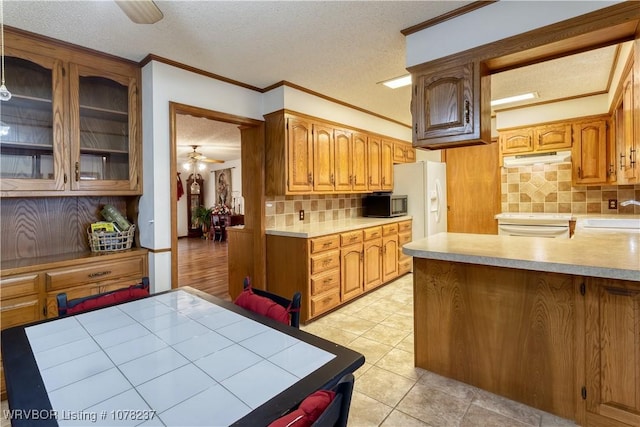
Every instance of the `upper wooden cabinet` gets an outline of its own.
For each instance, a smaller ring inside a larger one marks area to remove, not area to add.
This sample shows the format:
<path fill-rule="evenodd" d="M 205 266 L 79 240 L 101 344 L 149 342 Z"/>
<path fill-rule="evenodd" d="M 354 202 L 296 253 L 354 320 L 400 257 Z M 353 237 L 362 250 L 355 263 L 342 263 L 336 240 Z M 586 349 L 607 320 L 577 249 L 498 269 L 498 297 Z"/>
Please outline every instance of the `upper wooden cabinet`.
<path fill-rule="evenodd" d="M 546 152 L 564 149 L 565 150 L 571 149 L 572 145 L 572 125 L 569 121 L 560 123 L 548 124 L 537 126 L 531 126 L 504 130 L 500 130 L 498 139 L 500 146 L 501 154 L 508 155 L 541 152 Z"/>
<path fill-rule="evenodd" d="M 429 148 L 442 148 L 491 142 L 490 119 L 490 77 L 485 67 L 479 63 L 469 63 L 446 68 L 435 63 L 430 63 L 412 70 L 413 91 L 412 108 L 414 130 L 414 145 Z"/>
<path fill-rule="evenodd" d="M 583 185 L 587 184 L 606 183 L 607 179 L 607 119 L 598 120 L 576 123 L 573 126 L 574 140 L 572 151 L 572 158 L 573 180 L 574 184 Z"/>
<path fill-rule="evenodd" d="M 2 105 L 3 134 L 0 140 L 2 180 L 0 185 L 3 197 L 80 195 L 141 195 L 141 164 L 139 68 L 135 63 L 78 51 L 52 42 L 51 44 L 7 31 L 5 53 L 6 82 L 13 96 Z"/>
<path fill-rule="evenodd" d="M 416 150 L 411 144 L 403 142 L 395 142 L 393 145 L 393 163 L 408 163 L 416 161 Z"/>
<path fill-rule="evenodd" d="M 401 141 L 388 141 L 377 135 L 358 131 L 300 114 L 280 111 L 266 115 L 266 194 L 271 195 L 284 195 L 322 193 L 364 193 L 376 191 L 390 191 L 393 187 L 393 146 Z"/>
<path fill-rule="evenodd" d="M 633 72 L 629 71 L 623 83 L 622 96 L 621 103 L 617 111 L 617 129 L 616 144 L 618 153 L 617 160 L 619 167 L 617 175 L 617 180 L 619 184 L 630 184 L 637 183 L 640 174 L 637 160 L 640 144 L 637 140 L 636 131 L 636 126 L 640 127 L 635 121 L 634 116 L 634 77 Z"/>

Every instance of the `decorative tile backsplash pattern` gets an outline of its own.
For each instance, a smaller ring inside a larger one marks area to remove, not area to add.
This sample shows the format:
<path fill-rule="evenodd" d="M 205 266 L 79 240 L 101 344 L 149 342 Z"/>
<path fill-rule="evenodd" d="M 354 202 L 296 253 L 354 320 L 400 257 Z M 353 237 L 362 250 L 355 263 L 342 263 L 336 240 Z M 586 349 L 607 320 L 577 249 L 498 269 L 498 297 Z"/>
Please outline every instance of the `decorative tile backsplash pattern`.
<path fill-rule="evenodd" d="M 265 210 L 266 224 L 266 228 L 292 226 L 298 223 L 313 223 L 330 221 L 358 217 L 362 217 L 362 206 L 363 194 L 337 194 L 335 195 L 311 195 L 289 196 L 271 196 L 266 198 L 266 206 Z M 304 221 L 299 221 L 299 211 L 304 210 Z"/>
<path fill-rule="evenodd" d="M 640 207 L 632 205 L 624 207 L 620 206 L 620 202 L 631 199 L 640 200 L 640 185 L 610 185 L 573 187 L 572 183 L 570 163 L 524 166 L 513 168 L 501 168 L 501 196 L 502 212 L 536 212 L 590 214 L 640 214 Z M 617 209 L 609 209 L 609 199 L 616 199 L 618 204 Z"/>

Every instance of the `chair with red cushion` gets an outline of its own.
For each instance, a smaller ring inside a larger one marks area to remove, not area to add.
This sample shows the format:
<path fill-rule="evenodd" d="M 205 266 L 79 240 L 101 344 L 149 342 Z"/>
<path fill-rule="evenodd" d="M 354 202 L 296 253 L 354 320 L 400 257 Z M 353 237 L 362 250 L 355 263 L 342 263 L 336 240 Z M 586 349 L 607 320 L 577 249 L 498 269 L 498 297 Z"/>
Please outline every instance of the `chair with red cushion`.
<path fill-rule="evenodd" d="M 281 417 L 272 422 L 268 427 L 346 427 L 349 413 L 354 384 L 354 375 L 350 373 L 343 376 L 331 390 L 320 390 L 313 393 L 303 400 L 296 409 Z"/>
<path fill-rule="evenodd" d="M 243 284 L 244 289 L 234 302 L 235 304 L 251 311 L 271 318 L 296 328 L 299 328 L 301 297 L 301 292 L 295 292 L 291 300 L 273 293 L 259 289 L 252 288 L 250 278 L 246 277 Z"/>
<path fill-rule="evenodd" d="M 149 287 L 150 283 L 148 277 L 143 277 L 141 283 L 132 286 L 90 296 L 68 300 L 66 293 L 61 293 L 57 295 L 58 311 L 59 316 L 75 314 L 98 308 L 104 307 L 116 304 L 146 297 L 150 295 Z"/>

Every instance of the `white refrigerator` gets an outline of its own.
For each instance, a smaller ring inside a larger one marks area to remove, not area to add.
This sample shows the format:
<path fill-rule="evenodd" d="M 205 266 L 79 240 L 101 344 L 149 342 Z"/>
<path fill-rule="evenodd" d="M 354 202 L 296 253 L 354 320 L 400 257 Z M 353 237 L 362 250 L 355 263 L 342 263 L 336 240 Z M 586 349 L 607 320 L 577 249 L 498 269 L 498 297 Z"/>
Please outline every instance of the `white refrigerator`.
<path fill-rule="evenodd" d="M 447 232 L 447 206 L 446 183 L 446 164 L 441 162 L 427 161 L 416 161 L 418 162 L 394 165 L 394 184 L 393 193 L 399 195 L 407 195 L 408 212 L 413 218 L 412 230 L 413 234 L 413 241 L 441 232 Z"/>

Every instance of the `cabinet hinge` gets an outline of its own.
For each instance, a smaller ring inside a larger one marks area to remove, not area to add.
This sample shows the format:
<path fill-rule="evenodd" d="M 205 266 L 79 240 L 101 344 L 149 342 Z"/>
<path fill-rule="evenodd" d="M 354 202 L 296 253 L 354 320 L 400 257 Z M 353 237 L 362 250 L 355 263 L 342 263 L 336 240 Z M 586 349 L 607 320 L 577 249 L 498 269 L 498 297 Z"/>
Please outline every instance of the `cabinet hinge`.
<path fill-rule="evenodd" d="M 584 282 L 580 284 L 580 292 L 582 296 L 586 295 L 586 286 Z"/>
<path fill-rule="evenodd" d="M 587 396 L 587 390 L 585 386 L 584 385 L 581 389 L 581 396 L 583 400 L 586 400 Z"/>

